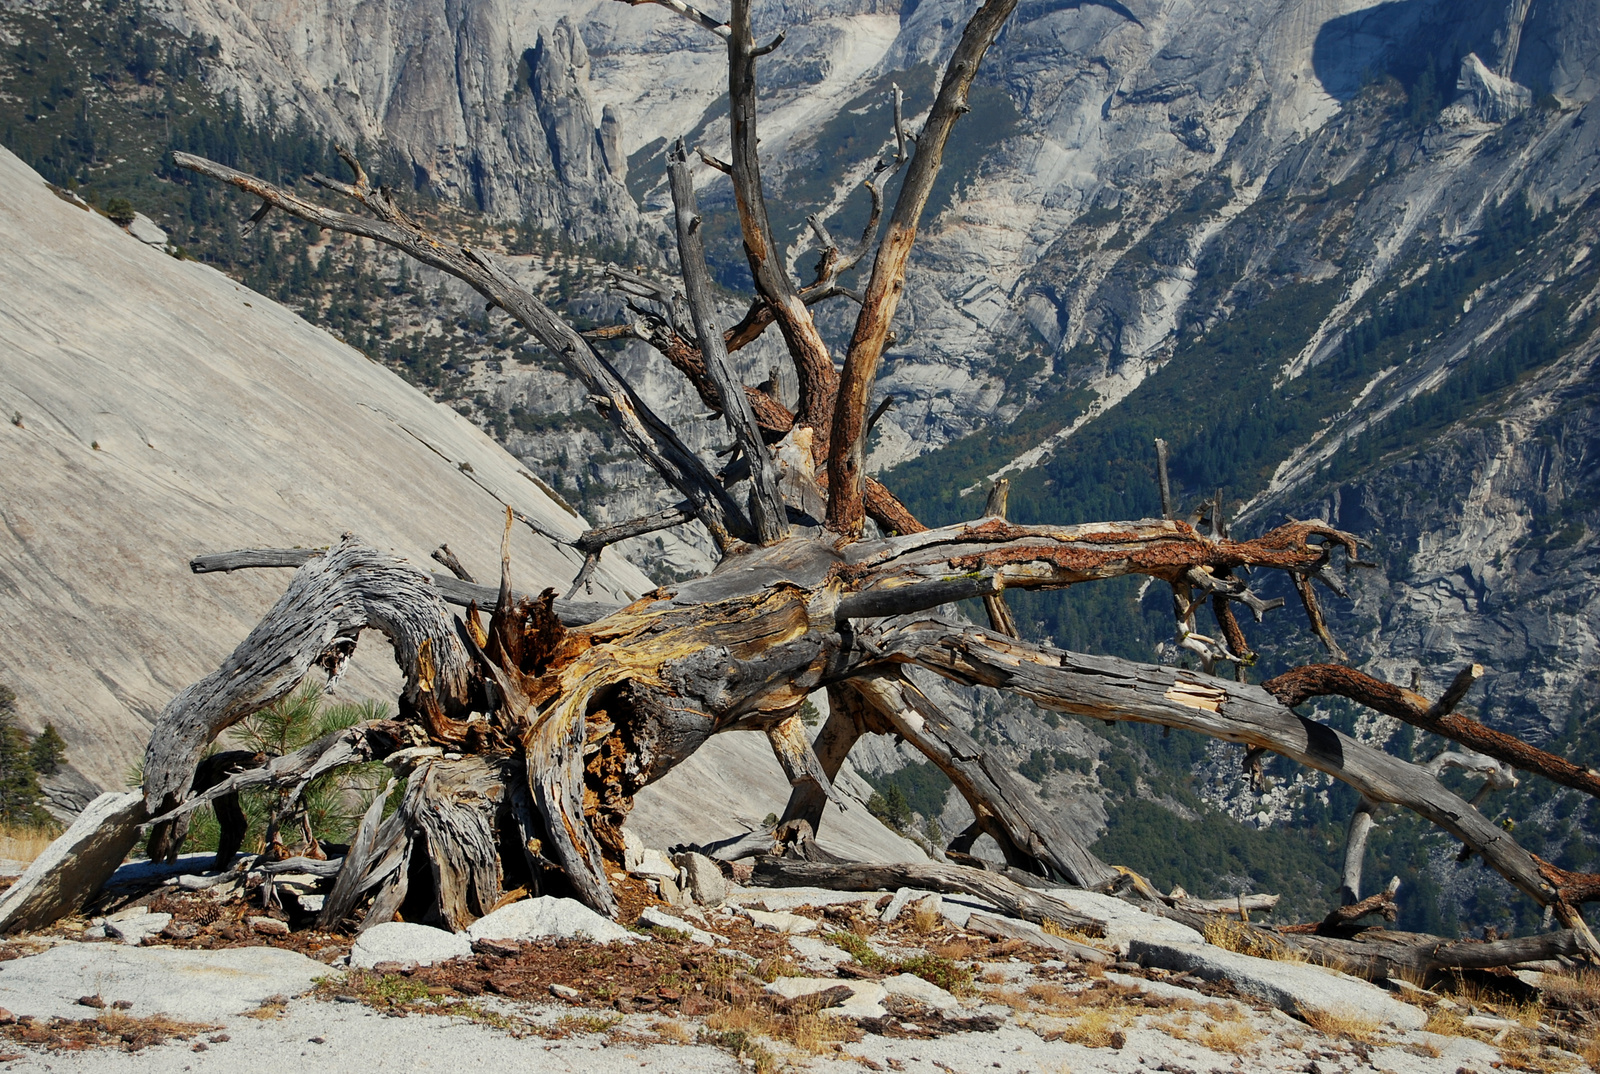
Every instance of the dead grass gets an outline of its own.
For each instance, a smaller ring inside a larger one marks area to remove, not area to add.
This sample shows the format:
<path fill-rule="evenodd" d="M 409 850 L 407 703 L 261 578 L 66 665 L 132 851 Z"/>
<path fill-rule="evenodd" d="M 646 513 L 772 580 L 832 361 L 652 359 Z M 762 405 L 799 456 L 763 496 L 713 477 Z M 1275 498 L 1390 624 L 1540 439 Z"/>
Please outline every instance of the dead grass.
<path fill-rule="evenodd" d="M 1127 1020 L 1108 1008 L 1098 1008 L 1089 1010 L 1071 1022 L 1060 1034 L 1058 1039 L 1092 1048 L 1121 1047 L 1126 1038 L 1123 1030 Z"/>
<path fill-rule="evenodd" d="M 49 846 L 60 832 L 52 829 L 0 824 L 0 858 L 30 863 Z"/>
<path fill-rule="evenodd" d="M 763 1041 L 779 1042 L 807 1055 L 831 1054 L 839 1043 L 859 1040 L 863 1034 L 852 1024 L 827 1012 L 800 1008 L 791 1013 L 779 1013 L 758 1003 L 734 1002 L 709 1015 L 699 1036 L 701 1042 L 713 1044 L 751 1062 L 760 1074 L 778 1071 L 782 1065 L 780 1059 Z"/>
<path fill-rule="evenodd" d="M 1267 932 L 1231 918 L 1216 916 L 1205 925 L 1204 938 L 1213 945 L 1231 951 L 1255 957 L 1294 963 L 1305 963 L 1309 960 L 1303 953 L 1277 939 Z"/>
<path fill-rule="evenodd" d="M 258 1007 L 243 1013 L 243 1016 L 259 1020 L 275 1020 L 287 1013 L 288 1001 L 286 997 L 281 995 L 274 995 L 261 1001 Z"/>
<path fill-rule="evenodd" d="M 1237 1020 L 1215 1022 L 1207 1025 L 1199 1034 L 1197 1040 L 1203 1046 L 1213 1051 L 1238 1055 L 1247 1052 L 1262 1039 L 1262 1034 L 1241 1018 Z"/>
<path fill-rule="evenodd" d="M 934 897 L 928 897 L 919 901 L 915 906 L 911 921 L 911 928 L 920 935 L 928 935 L 934 932 L 942 922 L 942 915 L 939 908 L 934 902 Z"/>
<path fill-rule="evenodd" d="M 687 1044 L 692 1042 L 694 1036 L 682 1022 L 674 1020 L 662 1019 L 650 1023 L 650 1029 L 664 1040 L 678 1044 Z"/>
<path fill-rule="evenodd" d="M 1376 1040 L 1382 1024 L 1380 1020 L 1361 1016 L 1352 1012 L 1311 1008 L 1301 1008 L 1300 1015 L 1307 1024 L 1327 1036 L 1360 1043 L 1369 1044 Z"/>

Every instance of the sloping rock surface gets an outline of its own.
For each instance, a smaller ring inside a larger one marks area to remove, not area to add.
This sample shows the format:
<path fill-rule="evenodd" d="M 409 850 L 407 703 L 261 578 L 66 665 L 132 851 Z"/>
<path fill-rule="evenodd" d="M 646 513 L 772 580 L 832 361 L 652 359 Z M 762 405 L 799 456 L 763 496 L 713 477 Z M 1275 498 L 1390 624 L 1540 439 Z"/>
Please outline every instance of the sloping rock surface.
<path fill-rule="evenodd" d="M 329 968 L 297 952 L 277 948 L 247 947 L 210 951 L 196 951 L 157 947 L 130 947 L 119 944 L 68 944 L 61 944 L 32 957 L 10 960 L 0 974 L 0 1004 L 18 1016 L 83 1018 L 89 1012 L 77 1002 L 80 997 L 99 995 L 108 1006 L 118 1001 L 131 1001 L 130 1015 L 138 1017 L 162 1013 L 181 1020 L 226 1021 L 274 996 L 292 996 L 309 990 L 317 978 L 328 975 Z"/>
<path fill-rule="evenodd" d="M 252 546 L 325 546 L 346 531 L 429 567 L 428 553 L 444 540 L 481 579 L 496 578 L 504 499 L 554 532 L 576 536 L 587 524 L 543 493 L 522 467 L 476 427 L 298 316 L 198 263 L 177 260 L 143 244 L 104 218 L 61 198 L 10 153 L 0 148 L 0 410 L 7 420 L 0 427 L 0 621 L 13 625 L 0 658 L 0 677 L 17 691 L 22 720 L 36 727 L 52 720 L 66 740 L 69 760 L 100 787 L 118 787 L 145 744 L 151 723 L 175 692 L 217 666 L 288 584 L 287 571 L 254 571 L 197 577 L 186 566 L 197 553 Z M 534 593 L 572 578 L 581 559 L 518 526 L 512 542 L 517 586 Z M 394 695 L 399 678 L 385 647 L 368 638 L 340 689 L 350 697 Z M 607 561 L 601 588 L 617 598 L 653 587 L 619 557 Z"/>

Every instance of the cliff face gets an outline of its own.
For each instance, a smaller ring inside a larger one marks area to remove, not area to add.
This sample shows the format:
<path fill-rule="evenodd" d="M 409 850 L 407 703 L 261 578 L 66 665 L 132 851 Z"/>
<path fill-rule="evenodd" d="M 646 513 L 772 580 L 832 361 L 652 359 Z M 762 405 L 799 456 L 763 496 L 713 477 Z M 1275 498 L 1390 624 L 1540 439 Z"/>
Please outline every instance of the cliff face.
<path fill-rule="evenodd" d="M 209 87 L 237 98 L 248 114 L 288 126 L 298 119 L 337 139 L 390 150 L 413 174 L 385 177 L 394 182 L 410 182 L 495 217 L 561 230 L 578 242 L 623 243 L 637 235 L 638 218 L 622 184 L 625 162 L 606 155 L 601 134 L 602 111 L 591 94 L 589 57 L 572 24 L 562 17 L 522 28 L 503 0 L 248 5 L 222 0 L 170 0 L 157 14 L 180 32 L 218 43 L 216 59 L 206 70 Z"/>

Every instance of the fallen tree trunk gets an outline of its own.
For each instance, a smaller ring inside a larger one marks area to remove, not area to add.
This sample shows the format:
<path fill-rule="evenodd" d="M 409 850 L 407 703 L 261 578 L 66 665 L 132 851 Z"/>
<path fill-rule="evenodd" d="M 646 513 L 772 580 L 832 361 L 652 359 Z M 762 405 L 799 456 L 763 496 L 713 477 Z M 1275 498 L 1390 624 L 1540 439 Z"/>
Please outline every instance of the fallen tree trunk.
<path fill-rule="evenodd" d="M 1026 888 L 999 874 L 965 866 L 930 863 L 867 863 L 829 864 L 797 861 L 769 856 L 757 861 L 751 883 L 768 887 L 798 887 L 811 886 L 844 891 L 895 890 L 904 886 L 932 891 L 974 895 L 997 906 L 1009 915 L 1041 925 L 1050 924 L 1098 936 L 1101 931 L 1100 923 L 1047 894 Z"/>

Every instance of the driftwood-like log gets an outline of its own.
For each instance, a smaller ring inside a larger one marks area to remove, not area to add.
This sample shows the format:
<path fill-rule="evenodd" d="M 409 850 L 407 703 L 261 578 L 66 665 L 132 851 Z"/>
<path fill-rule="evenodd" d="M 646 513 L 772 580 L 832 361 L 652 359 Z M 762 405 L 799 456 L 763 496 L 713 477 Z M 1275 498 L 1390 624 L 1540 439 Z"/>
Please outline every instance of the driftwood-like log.
<path fill-rule="evenodd" d="M 1023 887 L 996 873 L 963 866 L 932 863 L 847 863 L 833 864 L 794 861 L 786 858 L 766 857 L 756 862 L 751 883 L 768 887 L 797 887 L 812 886 L 844 891 L 895 890 L 902 887 L 920 888 L 932 891 L 974 895 L 993 904 L 1012 916 L 1041 925 L 1048 923 L 1098 936 L 1101 924 L 1048 894 Z"/>
<path fill-rule="evenodd" d="M 1341 696 L 1461 744 L 1481 753 L 1590 795 L 1600 796 L 1600 774 L 1452 711 L 1483 672 L 1479 665 L 1471 665 L 1458 674 L 1444 696 L 1435 704 L 1413 692 L 1381 681 L 1346 666 L 1321 664 L 1293 669 L 1262 684 L 1264 689 L 1290 708 L 1318 696 Z"/>
<path fill-rule="evenodd" d="M 1295 714 L 1264 689 L 1180 670 L 1076 653 L 1032 644 L 948 621 L 904 621 L 877 632 L 871 641 L 879 648 L 965 684 L 989 686 L 1021 694 L 1046 707 L 1104 719 L 1127 720 L 1195 730 L 1212 737 L 1270 750 L 1346 782 L 1369 800 L 1401 804 L 1461 839 L 1507 880 L 1541 904 L 1552 906 L 1564 925 L 1577 931 L 1592 952 L 1600 950 L 1577 908 L 1578 902 L 1600 895 L 1600 889 L 1586 878 L 1567 879 L 1518 845 L 1503 830 L 1421 768 Z"/>
<path fill-rule="evenodd" d="M 673 288 L 615 268 L 610 275 L 642 321 L 592 338 L 647 338 L 729 422 L 742 456 L 715 474 L 590 343 L 508 274 L 492 253 L 429 234 L 345 152 L 354 181 L 314 178 L 369 214 L 334 211 L 278 186 L 184 153 L 175 162 L 314 225 L 385 243 L 470 284 L 564 362 L 599 410 L 683 503 L 652 516 L 555 539 L 583 553 L 582 589 L 608 543 L 696 518 L 707 527 L 723 558 L 708 577 L 658 590 L 621 608 L 526 597 L 512 587 L 508 514 L 499 587 L 479 585 L 443 556 L 449 574 L 430 575 L 348 539 L 326 551 L 258 550 L 197 559 L 196 571 L 294 565 L 288 590 L 221 668 L 172 700 L 147 749 L 145 797 L 118 807 L 103 833 L 76 831 L 69 842 L 100 863 L 152 814 L 151 853 L 173 855 L 186 811 L 255 783 L 277 783 L 288 809 L 309 780 L 342 764 L 382 756 L 397 776 L 362 819 L 323 907 L 322 927 L 405 918 L 461 928 L 511 890 L 570 892 L 604 914 L 619 910 L 609 879 L 633 796 L 723 731 L 766 732 L 793 788 L 781 828 L 740 842 L 821 857 L 811 838 L 848 749 L 865 731 L 897 733 L 949 775 L 977 817 L 949 851 L 964 856 L 982 833 L 997 840 L 1012 872 L 1107 888 L 1121 876 L 1036 806 L 1034 794 L 917 690 L 904 665 L 1024 695 L 1045 706 L 1100 719 L 1154 722 L 1277 753 L 1350 783 L 1368 802 L 1402 804 L 1450 832 L 1569 927 L 1537 949 L 1600 952 L 1576 907 L 1600 896 L 1600 877 L 1566 872 L 1533 856 L 1423 767 L 1404 762 L 1290 710 L 1316 693 L 1340 693 L 1591 793 L 1600 777 L 1452 715 L 1461 682 L 1436 705 L 1340 670 L 1300 669 L 1259 689 L 1202 674 L 1074 653 L 1022 641 L 1000 595 L 1007 588 L 1054 589 L 1138 573 L 1173 585 L 1182 643 L 1213 664 L 1253 658 L 1228 602 L 1268 608 L 1243 582 L 1249 569 L 1288 572 L 1314 631 L 1334 650 L 1312 584 L 1342 592 L 1333 557 L 1357 563 L 1357 538 L 1318 521 L 1292 521 L 1249 541 L 1229 536 L 1216 493 L 1208 534 L 1177 516 L 1163 465 L 1163 519 L 1067 526 L 1017 526 L 1005 521 L 1002 484 L 981 521 L 929 530 L 863 467 L 871 390 L 892 330 L 919 222 L 980 63 L 1017 1 L 982 0 L 956 43 L 915 148 L 895 93 L 894 157 L 871 168 L 869 224 L 849 249 L 836 242 L 819 216 L 809 222 L 822 256 L 809 289 L 789 279 L 763 194 L 757 135 L 757 59 L 772 48 L 753 41 L 750 0 L 733 0 L 727 25 L 679 0 L 658 0 L 727 41 L 731 135 L 729 174 L 757 294 L 741 322 L 725 330 L 716 321 L 682 145 L 671 155 L 687 306 Z M 397 718 L 345 732 L 252 771 L 195 775 L 202 751 L 231 724 L 286 694 L 310 674 L 336 675 L 365 628 L 389 635 L 406 682 Z M 912 885 L 977 894 L 1028 920 L 1093 927 L 1064 905 L 998 872 L 945 866 L 875 866 L 766 860 L 767 881 L 873 888 Z M 727 355 L 777 325 L 800 383 L 796 414 L 767 389 L 740 385 Z M 1280 943 L 1363 944 L 1367 964 L 1443 966 L 1487 957 L 1472 945 L 1389 942 L 1285 935 Z M 841 375 L 836 372 L 809 305 L 842 294 L 861 303 Z M 984 597 L 994 631 L 910 614 L 966 597 Z M 805 697 L 827 688 L 832 714 L 814 744 L 797 716 Z M 81 904 L 82 869 L 61 896 L 29 903 L 30 923 Z M 907 169 L 881 240 L 882 176 Z M 1197 634 L 1195 616 L 1208 597 L 1221 625 L 1217 639 Z M 1205 923 L 1200 904 L 1174 897 L 1160 912 Z M 841 275 L 873 255 L 859 296 Z M 748 476 L 755 491 L 750 512 L 729 491 Z M 890 536 L 862 540 L 865 516 Z M 458 618 L 447 603 L 493 613 Z"/>
<path fill-rule="evenodd" d="M 1263 929 L 1264 943 L 1277 945 L 1301 953 L 1317 963 L 1370 980 L 1402 979 L 1413 982 L 1433 980 L 1456 971 L 1489 970 L 1562 957 L 1576 957 L 1591 954 L 1581 934 L 1570 929 L 1549 933 L 1492 942 L 1452 941 L 1440 937 L 1390 932 L 1380 929 L 1369 930 L 1353 938 L 1297 933 L 1279 933 Z"/>
<path fill-rule="evenodd" d="M 463 711 L 455 705 L 443 706 L 438 699 L 467 696 L 472 660 L 428 575 L 349 537 L 326 553 L 309 559 L 296 572 L 286 593 L 216 672 L 185 689 L 164 709 L 146 752 L 144 770 L 145 802 L 150 814 L 164 814 L 185 800 L 203 749 L 225 729 L 291 693 L 314 667 L 331 680 L 339 674 L 365 628 L 378 629 L 390 639 L 406 683 L 401 705 L 423 715 L 430 732 L 454 738 Z M 171 859 L 178 851 L 170 820 L 153 827 L 148 845 L 153 859 Z"/>
<path fill-rule="evenodd" d="M 999 764 L 904 675 L 893 671 L 851 679 L 850 684 L 876 713 L 879 720 L 924 754 L 950 778 L 974 812 L 977 827 L 994 838 L 1011 866 L 1046 875 L 1054 875 L 1075 886 L 1097 889 L 1111 884 L 1117 874 L 1052 817 L 1029 806 L 1030 795 L 1007 765 Z"/>

